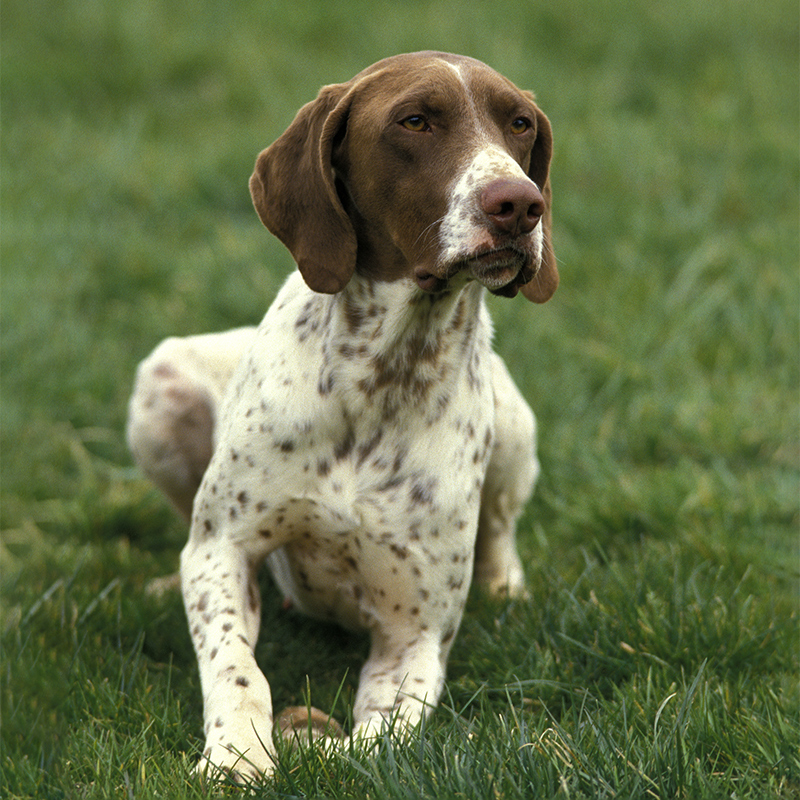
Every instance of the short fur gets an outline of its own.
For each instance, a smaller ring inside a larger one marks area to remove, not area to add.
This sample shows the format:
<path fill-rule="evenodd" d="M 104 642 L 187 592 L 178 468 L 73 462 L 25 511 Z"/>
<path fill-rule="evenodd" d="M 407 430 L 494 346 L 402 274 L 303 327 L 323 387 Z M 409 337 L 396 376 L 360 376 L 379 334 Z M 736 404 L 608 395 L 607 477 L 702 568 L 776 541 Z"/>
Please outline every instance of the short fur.
<path fill-rule="evenodd" d="M 515 523 L 537 476 L 534 417 L 492 347 L 484 290 L 544 303 L 559 284 L 550 233 L 551 127 L 531 96 L 477 60 L 428 51 L 380 61 L 346 83 L 323 87 L 317 99 L 303 107 L 285 133 L 259 156 L 249 185 L 260 220 L 288 247 L 298 264 L 258 328 L 165 341 L 140 367 L 130 409 L 129 440 L 137 460 L 191 521 L 190 538 L 180 557 L 182 589 L 203 687 L 206 745 L 199 769 L 257 776 L 273 770 L 273 719 L 269 684 L 253 658 L 261 614 L 256 572 L 265 561 L 295 609 L 370 633 L 372 644 L 355 699 L 353 736 L 370 736 L 390 719 L 410 727 L 438 702 L 446 665 L 473 576 L 492 593 L 524 593 L 524 575 L 514 542 Z"/>

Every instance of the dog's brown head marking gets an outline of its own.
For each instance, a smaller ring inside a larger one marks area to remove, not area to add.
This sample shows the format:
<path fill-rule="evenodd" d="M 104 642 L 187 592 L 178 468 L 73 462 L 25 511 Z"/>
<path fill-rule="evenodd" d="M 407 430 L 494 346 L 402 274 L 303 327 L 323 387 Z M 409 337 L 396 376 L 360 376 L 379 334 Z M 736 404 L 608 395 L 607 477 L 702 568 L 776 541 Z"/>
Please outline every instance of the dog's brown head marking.
<path fill-rule="evenodd" d="M 444 53 L 426 52 L 395 56 L 376 63 L 346 83 L 324 86 L 316 100 L 303 107 L 285 133 L 259 156 L 249 185 L 261 221 L 289 248 L 307 284 L 317 292 L 336 293 L 346 285 L 355 269 L 377 280 L 413 279 L 424 291 L 440 291 L 459 273 L 480 281 L 494 293 L 512 297 L 519 290 L 533 302 L 546 302 L 559 284 L 551 240 L 551 193 L 549 172 L 553 144 L 550 124 L 530 95 L 478 60 Z"/>

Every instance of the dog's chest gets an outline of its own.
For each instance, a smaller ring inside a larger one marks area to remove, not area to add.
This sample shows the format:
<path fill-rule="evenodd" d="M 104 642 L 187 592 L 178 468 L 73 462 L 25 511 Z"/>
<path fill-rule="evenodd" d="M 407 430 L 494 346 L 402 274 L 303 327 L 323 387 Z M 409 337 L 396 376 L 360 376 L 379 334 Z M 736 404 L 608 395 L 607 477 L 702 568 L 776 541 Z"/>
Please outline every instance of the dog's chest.
<path fill-rule="evenodd" d="M 231 424 L 225 440 L 232 443 L 228 466 L 236 476 L 228 481 L 232 497 L 247 498 L 246 508 L 231 506 L 231 513 L 242 516 L 239 535 L 255 549 L 270 553 L 269 564 L 282 590 L 304 611 L 354 627 L 370 627 L 372 618 L 396 615 L 417 618 L 454 614 L 469 584 L 482 485 L 493 441 L 493 397 L 489 369 L 489 334 L 482 304 L 453 306 L 445 319 L 424 320 L 436 329 L 419 329 L 420 321 L 404 322 L 407 308 L 394 313 L 403 298 L 372 296 L 333 308 L 331 302 L 288 284 L 265 319 L 256 348 L 243 370 L 226 416 Z M 224 451 L 215 460 L 225 463 Z M 392 336 L 395 347 L 385 346 Z"/>

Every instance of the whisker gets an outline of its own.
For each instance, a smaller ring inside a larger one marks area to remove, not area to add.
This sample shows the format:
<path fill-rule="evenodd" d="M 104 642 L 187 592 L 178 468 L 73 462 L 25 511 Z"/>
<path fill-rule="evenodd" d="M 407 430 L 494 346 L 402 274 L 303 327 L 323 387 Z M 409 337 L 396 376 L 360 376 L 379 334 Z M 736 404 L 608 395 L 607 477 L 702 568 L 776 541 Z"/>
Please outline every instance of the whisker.
<path fill-rule="evenodd" d="M 443 221 L 446 215 L 442 215 L 441 217 L 435 220 L 422 231 L 414 242 L 414 246 L 435 226 Z"/>

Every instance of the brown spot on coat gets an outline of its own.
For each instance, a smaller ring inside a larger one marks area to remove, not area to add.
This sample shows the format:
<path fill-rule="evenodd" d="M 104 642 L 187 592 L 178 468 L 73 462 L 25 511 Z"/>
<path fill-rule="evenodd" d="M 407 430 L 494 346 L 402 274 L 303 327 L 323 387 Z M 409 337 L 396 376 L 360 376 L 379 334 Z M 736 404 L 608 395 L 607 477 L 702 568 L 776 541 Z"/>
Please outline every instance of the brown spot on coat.
<path fill-rule="evenodd" d="M 345 439 L 338 443 L 334 448 L 334 456 L 338 462 L 339 461 L 343 460 L 349 456 L 352 451 L 355 444 L 355 437 L 354 433 L 351 429 Z"/>

